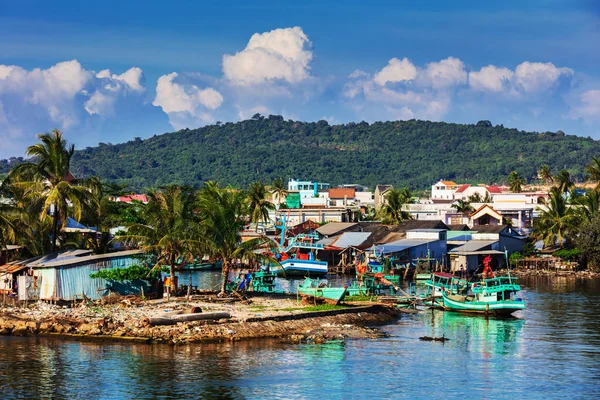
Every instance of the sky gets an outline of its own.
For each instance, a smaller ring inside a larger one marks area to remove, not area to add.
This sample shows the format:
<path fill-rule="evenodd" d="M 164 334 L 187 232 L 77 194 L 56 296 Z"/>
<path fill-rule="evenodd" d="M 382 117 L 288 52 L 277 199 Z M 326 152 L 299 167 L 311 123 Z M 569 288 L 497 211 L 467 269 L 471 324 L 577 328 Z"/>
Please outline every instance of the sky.
<path fill-rule="evenodd" d="M 36 142 L 36 135 L 57 128 L 79 149 L 103 143 L 118 143 L 181 129 L 250 118 L 256 113 L 282 115 L 287 119 L 307 121 L 327 120 L 330 124 L 418 119 L 472 124 L 480 120 L 528 131 L 557 131 L 600 139 L 600 2 L 595 0 L 471 1 L 301 1 L 207 1 L 135 2 L 106 0 L 101 2 L 0 0 L 0 158 L 24 156 L 26 147 Z"/>

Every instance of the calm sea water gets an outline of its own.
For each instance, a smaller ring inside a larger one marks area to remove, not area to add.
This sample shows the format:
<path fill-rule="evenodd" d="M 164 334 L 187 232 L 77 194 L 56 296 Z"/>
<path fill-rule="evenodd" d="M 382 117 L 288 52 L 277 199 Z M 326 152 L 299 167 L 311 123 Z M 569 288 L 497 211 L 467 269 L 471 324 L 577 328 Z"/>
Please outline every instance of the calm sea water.
<path fill-rule="evenodd" d="M 181 346 L 83 342 L 42 338 L 0 337 L 0 397 L 4 399 L 30 398 L 103 399 L 181 398 L 250 399 L 325 399 L 470 398 L 503 399 L 540 398 L 589 399 L 600 398 L 600 281 L 578 281 L 560 278 L 542 279 L 522 279 L 523 290 L 521 296 L 527 301 L 528 309 L 518 313 L 518 319 L 496 320 L 435 311 L 405 317 L 384 329 L 391 337 L 374 340 L 355 340 L 339 343 L 290 345 L 272 341 L 255 341 L 243 343 Z M 450 337 L 447 343 L 419 341 L 423 335 Z M 202 280 L 209 282 L 211 273 L 206 273 Z"/>

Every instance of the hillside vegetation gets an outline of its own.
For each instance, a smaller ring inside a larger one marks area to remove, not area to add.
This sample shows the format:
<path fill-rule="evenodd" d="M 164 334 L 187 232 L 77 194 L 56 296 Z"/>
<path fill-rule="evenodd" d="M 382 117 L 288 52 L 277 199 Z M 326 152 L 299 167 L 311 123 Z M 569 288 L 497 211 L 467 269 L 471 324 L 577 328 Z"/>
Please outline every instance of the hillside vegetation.
<path fill-rule="evenodd" d="M 554 173 L 565 167 L 577 181 L 584 178 L 586 166 L 593 156 L 600 156 L 600 141 L 561 133 L 543 133 L 527 132 L 492 125 L 485 120 L 473 125 L 411 120 L 369 124 L 365 122 L 331 126 L 325 121 L 310 123 L 284 120 L 281 116 L 257 117 L 250 120 L 208 126 L 192 130 L 188 129 L 114 145 L 102 143 L 98 146 L 77 151 L 73 158 L 72 169 L 79 178 L 96 175 L 107 181 L 129 184 L 131 189 L 138 190 L 174 183 L 198 186 L 208 180 L 245 187 L 257 179 L 269 183 L 276 177 L 319 180 L 333 184 L 358 183 L 372 186 L 381 183 L 424 189 L 441 178 L 459 182 L 490 183 L 504 182 L 511 171 L 516 170 L 530 181 L 536 179 L 537 171 L 541 164 L 550 164 Z M 0 173 L 8 171 L 19 159 L 0 161 Z"/>

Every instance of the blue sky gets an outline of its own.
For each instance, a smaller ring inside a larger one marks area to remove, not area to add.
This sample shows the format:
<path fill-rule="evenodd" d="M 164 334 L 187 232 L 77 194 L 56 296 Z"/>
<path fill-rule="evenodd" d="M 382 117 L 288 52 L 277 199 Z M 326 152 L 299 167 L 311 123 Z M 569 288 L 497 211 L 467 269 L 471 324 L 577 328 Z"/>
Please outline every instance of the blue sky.
<path fill-rule="evenodd" d="M 325 119 L 333 123 L 417 118 L 470 124 L 482 119 L 525 130 L 566 132 L 600 139 L 600 7 L 596 1 L 510 1 L 412 2 L 316 1 L 230 2 L 216 1 L 128 2 L 124 1 L 82 2 L 0 1 L 0 157 L 22 156 L 26 147 L 36 141 L 35 134 L 57 127 L 79 148 L 103 142 L 117 143 L 183 128 L 250 117 L 253 113 L 280 114 L 287 118 L 310 121 Z"/>

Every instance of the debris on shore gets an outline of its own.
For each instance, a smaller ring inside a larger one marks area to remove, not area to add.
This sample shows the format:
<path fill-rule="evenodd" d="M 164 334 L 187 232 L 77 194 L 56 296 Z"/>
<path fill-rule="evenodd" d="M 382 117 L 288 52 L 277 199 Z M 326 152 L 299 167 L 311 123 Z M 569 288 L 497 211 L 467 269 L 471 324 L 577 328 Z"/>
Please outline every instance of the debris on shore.
<path fill-rule="evenodd" d="M 148 300 L 128 296 L 118 301 L 111 301 L 107 304 L 84 302 L 74 307 L 62 306 L 41 302 L 33 303 L 26 307 L 7 307 L 0 310 L 0 334 L 11 335 L 53 335 L 105 340 L 128 340 L 158 343 L 216 342 L 263 338 L 278 338 L 292 343 L 315 342 L 353 338 L 370 338 L 384 336 L 380 330 L 364 327 L 390 323 L 399 318 L 397 311 L 384 305 L 376 304 L 364 306 L 347 306 L 321 310 L 317 307 L 308 307 L 295 299 L 255 297 L 250 305 L 239 302 L 216 302 L 205 296 L 190 299 Z M 169 324 L 154 324 L 150 321 L 163 321 Z"/>

